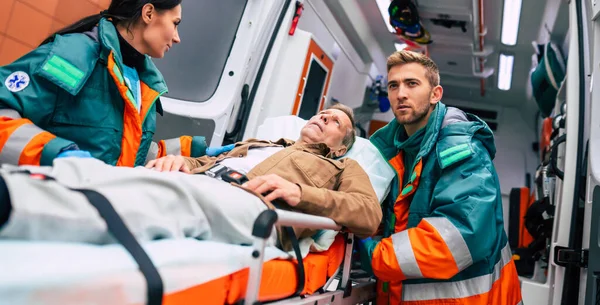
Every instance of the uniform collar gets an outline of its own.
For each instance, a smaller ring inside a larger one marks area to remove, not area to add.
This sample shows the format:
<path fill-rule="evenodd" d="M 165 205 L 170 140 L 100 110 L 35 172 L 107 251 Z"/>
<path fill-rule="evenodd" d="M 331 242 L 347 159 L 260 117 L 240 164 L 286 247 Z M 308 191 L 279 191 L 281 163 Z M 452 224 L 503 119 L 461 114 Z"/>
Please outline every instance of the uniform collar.
<path fill-rule="evenodd" d="M 99 23 L 98 28 L 99 33 L 98 37 L 101 47 L 101 58 L 106 61 L 112 52 L 117 66 L 121 69 L 124 64 L 121 45 L 119 41 L 119 36 L 115 26 L 112 22 L 105 18 L 102 18 Z M 140 68 L 138 71 L 141 81 L 156 92 L 167 92 L 167 87 L 162 75 L 154 64 L 149 56 L 141 54 L 139 54 L 144 57 L 142 62 L 140 59 Z"/>
<path fill-rule="evenodd" d="M 140 70 L 143 69 L 146 57 L 146 56 L 138 51 L 127 41 L 126 41 L 118 31 L 116 31 L 118 37 L 121 53 L 123 60 L 124 65 Z"/>
<path fill-rule="evenodd" d="M 398 148 L 395 141 L 400 138 L 400 133 L 404 133 L 404 126 L 400 124 L 394 119 L 384 127 L 377 131 L 371 136 L 370 141 L 375 145 L 385 158 L 389 160 L 396 156 L 398 152 Z M 434 147 L 438 137 L 442 122 L 446 112 L 446 107 L 442 102 L 438 102 L 429 119 L 421 145 L 417 158 L 427 155 Z"/>

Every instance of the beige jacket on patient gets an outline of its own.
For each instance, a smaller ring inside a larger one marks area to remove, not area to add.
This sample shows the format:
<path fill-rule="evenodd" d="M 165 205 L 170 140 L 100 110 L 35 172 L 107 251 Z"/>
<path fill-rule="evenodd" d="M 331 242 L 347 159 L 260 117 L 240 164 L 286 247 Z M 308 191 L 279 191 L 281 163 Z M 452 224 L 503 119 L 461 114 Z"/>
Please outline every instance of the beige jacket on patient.
<path fill-rule="evenodd" d="M 269 157 L 251 170 L 247 175 L 249 179 L 266 174 L 276 174 L 287 180 L 300 186 L 302 194 L 300 203 L 295 207 L 283 207 L 293 211 L 330 218 L 349 231 L 363 237 L 375 234 L 382 217 L 382 213 L 378 199 L 366 173 L 356 161 L 348 158 L 337 160 L 328 158 L 329 148 L 324 144 L 299 145 L 290 140 L 282 139 L 274 142 L 252 139 L 242 142 L 237 142 L 233 150 L 215 157 L 204 156 L 197 158 L 186 158 L 186 163 L 194 173 L 201 173 L 205 171 L 217 162 L 226 158 L 239 157 L 245 157 L 251 148 L 283 145 L 285 148 Z M 300 238 L 312 235 L 315 231 L 294 229 Z"/>

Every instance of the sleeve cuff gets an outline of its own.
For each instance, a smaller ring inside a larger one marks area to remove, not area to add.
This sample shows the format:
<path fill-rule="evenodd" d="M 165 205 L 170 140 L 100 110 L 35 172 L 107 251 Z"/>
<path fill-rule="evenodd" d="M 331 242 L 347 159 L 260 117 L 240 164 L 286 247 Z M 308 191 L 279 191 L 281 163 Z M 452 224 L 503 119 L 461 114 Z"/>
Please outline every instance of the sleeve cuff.
<path fill-rule="evenodd" d="M 205 137 L 201 136 L 193 136 L 192 139 L 191 149 L 191 153 L 190 157 L 197 157 L 204 156 L 206 153 L 207 145 L 205 139 Z"/>
<path fill-rule="evenodd" d="M 47 143 L 44 147 L 42 151 L 40 162 L 40 166 L 51 166 L 54 160 L 58 154 L 66 148 L 71 147 L 77 147 L 75 143 L 71 141 L 66 140 L 62 138 L 56 137 Z"/>
<path fill-rule="evenodd" d="M 324 198 L 321 195 L 321 189 L 313 187 L 307 185 L 297 184 L 299 186 L 301 193 L 300 203 L 295 207 L 298 209 L 307 213 L 313 213 L 317 212 L 323 208 L 319 205 L 314 203 L 320 203 L 324 202 Z"/>

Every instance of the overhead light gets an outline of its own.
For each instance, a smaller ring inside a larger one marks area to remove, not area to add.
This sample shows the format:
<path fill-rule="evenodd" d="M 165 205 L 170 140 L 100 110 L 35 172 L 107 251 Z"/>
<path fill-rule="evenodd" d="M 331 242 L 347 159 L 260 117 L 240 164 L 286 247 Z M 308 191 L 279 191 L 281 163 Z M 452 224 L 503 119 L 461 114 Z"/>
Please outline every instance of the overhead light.
<path fill-rule="evenodd" d="M 518 34 L 522 0 L 504 0 L 503 17 L 502 25 L 501 42 L 506 45 L 510 45 L 511 46 L 516 44 Z"/>
<path fill-rule="evenodd" d="M 514 56 L 510 55 L 500 54 L 499 61 L 498 85 L 499 90 L 509 90 L 511 86 L 514 57 Z"/>
<path fill-rule="evenodd" d="M 395 31 L 393 27 L 389 24 L 389 18 L 388 8 L 391 2 L 390 0 L 376 0 L 376 2 L 379 8 L 381 14 L 386 25 L 388 29 L 391 33 L 395 33 Z"/>
<path fill-rule="evenodd" d="M 404 50 L 408 45 L 404 43 L 395 43 L 396 50 L 399 51 Z"/>

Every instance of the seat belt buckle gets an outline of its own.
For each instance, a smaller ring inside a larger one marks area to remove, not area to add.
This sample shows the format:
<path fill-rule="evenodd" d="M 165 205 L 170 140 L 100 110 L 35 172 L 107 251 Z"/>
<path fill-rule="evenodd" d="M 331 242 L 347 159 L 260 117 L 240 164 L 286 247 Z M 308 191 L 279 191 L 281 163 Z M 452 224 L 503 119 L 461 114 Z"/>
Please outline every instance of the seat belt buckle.
<path fill-rule="evenodd" d="M 226 166 L 220 164 L 216 164 L 204 172 L 206 175 L 212 178 L 220 178 L 222 174 L 229 170 L 228 169 Z"/>
<path fill-rule="evenodd" d="M 232 169 L 228 169 L 228 170 L 221 174 L 221 179 L 224 181 L 238 183 L 236 184 L 241 185 L 249 180 L 248 179 L 243 173 L 242 175 L 242 173 Z"/>

